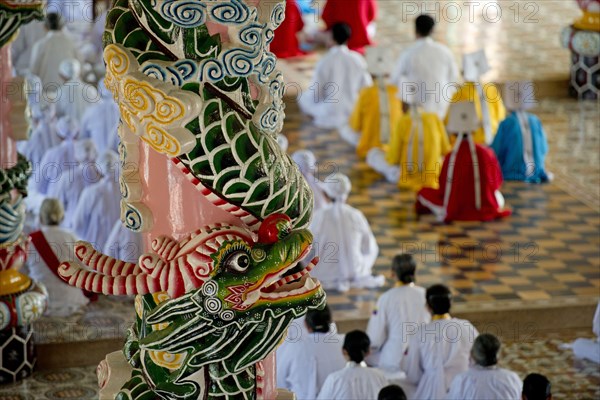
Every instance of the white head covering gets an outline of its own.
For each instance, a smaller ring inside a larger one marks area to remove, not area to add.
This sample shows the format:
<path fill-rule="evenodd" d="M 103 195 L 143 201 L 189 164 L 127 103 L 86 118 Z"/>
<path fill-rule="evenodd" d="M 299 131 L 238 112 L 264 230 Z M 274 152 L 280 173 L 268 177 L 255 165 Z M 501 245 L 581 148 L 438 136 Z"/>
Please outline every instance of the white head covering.
<path fill-rule="evenodd" d="M 66 116 L 61 118 L 57 121 L 56 128 L 56 132 L 58 136 L 64 140 L 72 140 L 76 138 L 79 133 L 79 124 L 72 117 Z"/>
<path fill-rule="evenodd" d="M 309 150 L 298 150 L 292 154 L 292 159 L 298 166 L 302 174 L 306 176 L 308 174 L 313 175 L 316 168 L 316 158 L 313 152 Z"/>
<path fill-rule="evenodd" d="M 456 157 L 463 140 L 468 141 L 473 168 L 475 191 L 475 203 L 478 210 L 481 208 L 481 187 L 478 158 L 476 151 L 476 147 L 471 133 L 479 128 L 479 123 L 474 102 L 463 101 L 451 104 L 449 112 L 448 132 L 459 133 L 450 157 L 448 167 L 446 184 L 444 196 L 444 210 L 447 210 L 449 200 L 452 188 L 452 184 L 454 176 L 454 168 L 456 164 Z"/>
<path fill-rule="evenodd" d="M 59 72 L 62 77 L 67 80 L 75 80 L 80 77 L 81 69 L 81 65 L 79 61 L 75 59 L 71 59 L 67 60 L 63 60 L 59 66 Z"/>
<path fill-rule="evenodd" d="M 287 138 L 287 137 L 282 134 L 279 134 L 277 137 L 277 142 L 280 147 L 284 153 L 288 151 L 287 150 L 289 146 L 289 142 Z"/>
<path fill-rule="evenodd" d="M 391 53 L 388 48 L 382 47 L 366 47 L 365 57 L 367 62 L 368 72 L 373 75 L 378 77 L 387 75 L 391 73 L 391 69 L 394 64 Z"/>
<path fill-rule="evenodd" d="M 503 100 L 507 109 L 517 111 L 524 111 L 532 108 L 536 106 L 537 102 L 534 91 L 535 89 L 533 82 L 529 81 L 511 81 L 505 83 L 503 94 Z"/>
<path fill-rule="evenodd" d="M 106 176 L 114 177 L 119 168 L 119 156 L 115 151 L 111 150 L 106 150 L 100 157 L 98 161 L 99 163 L 99 168 L 101 169 L 103 176 L 108 177 Z"/>
<path fill-rule="evenodd" d="M 83 140 L 79 140 L 75 142 L 74 152 L 75 158 L 78 162 L 83 163 L 90 163 L 95 161 L 97 157 L 97 153 L 96 146 L 91 139 L 85 139 Z"/>
<path fill-rule="evenodd" d="M 463 55 L 463 74 L 465 81 L 470 82 L 478 82 L 483 75 L 490 70 L 490 68 L 486 54 L 484 48 L 475 52 L 466 54 Z"/>
<path fill-rule="evenodd" d="M 327 195 L 329 197 L 334 200 L 338 203 L 342 203 L 346 201 L 350 193 L 352 186 L 349 177 L 341 173 L 334 172 L 325 179 L 320 185 L 322 189 Z"/>

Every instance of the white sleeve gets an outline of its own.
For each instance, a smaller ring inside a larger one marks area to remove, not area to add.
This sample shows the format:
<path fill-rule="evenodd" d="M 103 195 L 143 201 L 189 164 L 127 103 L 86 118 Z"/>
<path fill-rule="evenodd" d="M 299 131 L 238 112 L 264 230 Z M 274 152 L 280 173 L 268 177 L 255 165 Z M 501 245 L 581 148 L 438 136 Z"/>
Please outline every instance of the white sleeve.
<path fill-rule="evenodd" d="M 396 63 L 396 65 L 392 72 L 390 79 L 390 83 L 395 86 L 401 89 L 403 75 L 407 74 L 407 60 L 408 58 L 406 52 L 401 55 Z"/>
<path fill-rule="evenodd" d="M 367 335 L 369 336 L 371 343 L 371 347 L 379 351 L 387 340 L 386 327 L 387 327 L 385 309 L 383 306 L 382 298 L 381 296 L 377 302 L 376 308 L 370 318 L 368 323 L 367 330 Z"/>
<path fill-rule="evenodd" d="M 462 392 L 463 380 L 461 374 L 458 374 L 452 381 L 449 390 L 446 397 L 447 400 L 462 400 L 466 398 Z"/>
<path fill-rule="evenodd" d="M 407 377 L 410 382 L 414 384 L 418 384 L 420 380 L 423 373 L 420 352 L 419 347 L 420 329 L 418 329 L 415 335 L 410 338 L 407 350 L 406 359 L 406 365 L 407 369 L 406 371 Z"/>
<path fill-rule="evenodd" d="M 379 248 L 375 237 L 365 216 L 361 212 L 360 216 L 362 220 L 362 226 L 363 224 L 362 232 L 363 236 L 361 244 L 361 251 L 365 259 L 367 265 L 373 266 L 377 258 L 379 252 Z"/>

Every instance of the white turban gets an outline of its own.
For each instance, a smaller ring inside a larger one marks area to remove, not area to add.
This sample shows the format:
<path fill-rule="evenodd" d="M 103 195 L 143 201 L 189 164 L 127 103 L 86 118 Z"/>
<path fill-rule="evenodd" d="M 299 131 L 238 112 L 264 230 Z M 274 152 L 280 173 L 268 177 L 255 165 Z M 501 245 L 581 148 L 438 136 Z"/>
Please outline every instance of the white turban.
<path fill-rule="evenodd" d="M 292 154 L 292 159 L 298 166 L 303 175 L 313 174 L 316 167 L 316 158 L 313 152 L 308 150 L 298 150 Z"/>
<path fill-rule="evenodd" d="M 352 186 L 349 177 L 341 173 L 335 172 L 328 176 L 324 181 L 320 183 L 321 188 L 327 195 L 329 197 L 337 202 L 345 202 L 347 198 L 350 193 Z"/>
<path fill-rule="evenodd" d="M 59 67 L 59 72 L 62 77 L 67 80 L 74 80 L 80 77 L 81 69 L 81 65 L 79 61 L 75 59 L 71 59 L 62 61 Z"/>
<path fill-rule="evenodd" d="M 64 140 L 72 140 L 76 138 L 79 133 L 79 126 L 76 120 L 70 117 L 66 116 L 59 119 L 56 125 L 57 135 Z"/>
<path fill-rule="evenodd" d="M 76 141 L 74 149 L 75 158 L 78 162 L 83 163 L 87 163 L 94 162 L 97 156 L 97 152 L 95 143 L 90 139 Z"/>

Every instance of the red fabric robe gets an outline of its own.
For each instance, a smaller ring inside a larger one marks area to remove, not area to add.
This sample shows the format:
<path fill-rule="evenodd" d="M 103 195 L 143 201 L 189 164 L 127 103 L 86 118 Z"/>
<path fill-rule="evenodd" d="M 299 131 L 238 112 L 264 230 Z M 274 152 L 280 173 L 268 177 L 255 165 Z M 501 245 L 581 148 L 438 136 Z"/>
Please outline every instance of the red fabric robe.
<path fill-rule="evenodd" d="M 458 150 L 456 157 L 451 191 L 446 212 L 445 223 L 455 220 L 464 221 L 487 221 L 511 215 L 511 210 L 500 209 L 494 192 L 502 186 L 503 178 L 499 164 L 492 150 L 481 145 L 475 144 L 475 148 L 479 164 L 481 193 L 481 207 L 477 211 L 475 196 L 475 180 L 468 140 L 463 140 Z M 439 181 L 440 189 L 424 188 L 417 194 L 417 213 L 425 213 L 429 211 L 427 203 L 443 208 L 449 165 L 452 153 L 445 156 Z"/>
<path fill-rule="evenodd" d="M 274 31 L 274 38 L 270 45 L 270 50 L 279 58 L 288 58 L 304 54 L 299 48 L 299 42 L 297 37 L 297 33 L 303 30 L 304 25 L 299 7 L 296 0 L 287 0 L 286 6 L 285 19 L 281 25 Z"/>
<path fill-rule="evenodd" d="M 349 48 L 364 54 L 364 47 L 372 44 L 367 32 L 367 28 L 370 23 L 375 20 L 377 13 L 377 6 L 375 0 L 327 0 L 322 14 L 322 18 L 329 31 L 335 23 L 343 22 L 351 26 L 352 34 L 348 44 Z"/>

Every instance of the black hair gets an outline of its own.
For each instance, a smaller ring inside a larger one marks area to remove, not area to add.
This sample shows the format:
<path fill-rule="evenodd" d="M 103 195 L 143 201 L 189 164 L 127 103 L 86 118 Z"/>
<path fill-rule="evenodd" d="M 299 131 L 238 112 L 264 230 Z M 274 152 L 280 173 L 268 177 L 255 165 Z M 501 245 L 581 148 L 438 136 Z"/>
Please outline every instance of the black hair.
<path fill-rule="evenodd" d="M 415 23 L 416 33 L 423 37 L 429 36 L 432 32 L 435 25 L 435 21 L 432 17 L 428 15 L 422 14 L 417 17 Z"/>
<path fill-rule="evenodd" d="M 345 44 L 350 38 L 352 34 L 351 28 L 348 24 L 341 22 L 337 22 L 332 27 L 332 35 L 335 42 L 339 45 Z"/>
<path fill-rule="evenodd" d="M 479 365 L 485 367 L 496 365 L 498 361 L 498 355 L 501 345 L 500 341 L 495 335 L 484 333 L 486 334 L 480 334 L 474 341 L 471 351 L 471 355 L 474 361 Z"/>
<path fill-rule="evenodd" d="M 362 362 L 367 355 L 369 351 L 370 347 L 370 340 L 368 336 L 365 332 L 358 330 L 354 330 L 347 333 L 345 336 L 343 347 L 351 361 L 358 363 Z"/>
<path fill-rule="evenodd" d="M 434 315 L 442 315 L 448 313 L 451 307 L 451 300 L 452 296 L 449 288 L 444 285 L 440 284 L 436 284 L 428 288 L 426 292 L 426 298 L 427 304 L 431 309 Z"/>
<path fill-rule="evenodd" d="M 400 386 L 396 385 L 388 385 L 380 390 L 377 400 L 408 400 L 404 391 Z"/>
<path fill-rule="evenodd" d="M 544 400 L 548 399 L 551 395 L 551 384 L 547 377 L 543 375 L 536 373 L 532 373 L 527 375 L 523 382 L 523 398 L 527 400 Z"/>
<path fill-rule="evenodd" d="M 312 309 L 307 312 L 305 320 L 307 325 L 315 332 L 325 333 L 329 332 L 329 327 L 332 321 L 332 315 L 329 307 L 327 305 L 321 310 L 316 310 Z"/>
<path fill-rule="evenodd" d="M 63 25 L 63 22 L 61 16 L 57 13 L 47 13 L 45 21 L 45 25 L 48 30 L 58 30 L 62 29 Z"/>
<path fill-rule="evenodd" d="M 394 257 L 392 261 L 392 269 L 396 275 L 398 280 L 403 283 L 411 283 L 415 281 L 416 262 L 411 254 L 399 254 Z"/>

